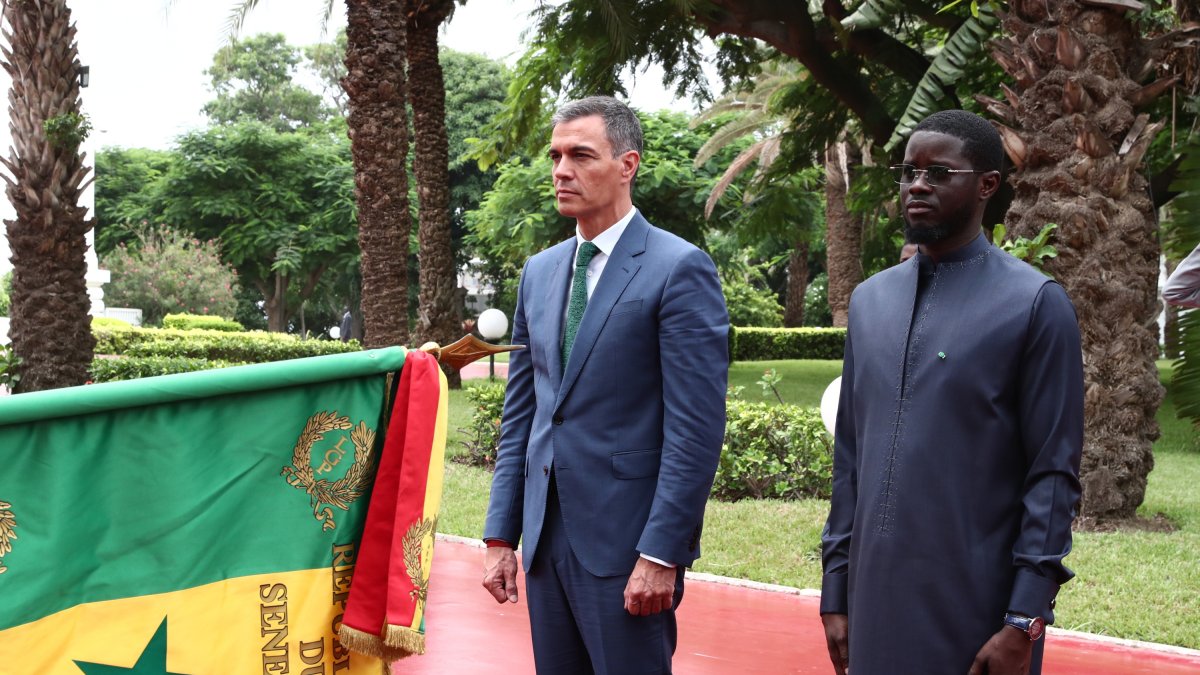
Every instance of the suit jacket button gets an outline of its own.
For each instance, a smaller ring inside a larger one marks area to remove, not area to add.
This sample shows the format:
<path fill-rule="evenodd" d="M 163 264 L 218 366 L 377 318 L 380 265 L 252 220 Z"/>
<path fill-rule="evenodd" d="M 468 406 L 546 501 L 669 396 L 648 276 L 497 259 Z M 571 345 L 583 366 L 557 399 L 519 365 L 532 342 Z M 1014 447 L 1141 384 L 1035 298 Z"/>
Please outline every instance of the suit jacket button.
<path fill-rule="evenodd" d="M 548 476 L 549 472 L 549 467 L 544 465 L 543 467 L 543 471 L 544 475 Z"/>
<path fill-rule="evenodd" d="M 562 425 L 564 420 L 562 416 L 558 415 L 555 415 L 552 420 L 553 424 L 556 425 Z"/>

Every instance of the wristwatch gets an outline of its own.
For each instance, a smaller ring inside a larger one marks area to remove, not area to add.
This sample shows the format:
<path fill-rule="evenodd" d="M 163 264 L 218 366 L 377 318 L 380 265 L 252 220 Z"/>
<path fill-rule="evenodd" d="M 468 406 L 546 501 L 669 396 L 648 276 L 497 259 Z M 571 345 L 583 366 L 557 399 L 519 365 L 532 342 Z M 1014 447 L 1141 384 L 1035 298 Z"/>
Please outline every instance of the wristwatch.
<path fill-rule="evenodd" d="M 1045 621 L 1040 617 L 1029 617 L 1018 614 L 1010 613 L 1006 613 L 1003 620 L 1005 625 L 1013 627 L 1025 633 L 1030 641 L 1037 641 L 1043 637 L 1045 630 Z"/>

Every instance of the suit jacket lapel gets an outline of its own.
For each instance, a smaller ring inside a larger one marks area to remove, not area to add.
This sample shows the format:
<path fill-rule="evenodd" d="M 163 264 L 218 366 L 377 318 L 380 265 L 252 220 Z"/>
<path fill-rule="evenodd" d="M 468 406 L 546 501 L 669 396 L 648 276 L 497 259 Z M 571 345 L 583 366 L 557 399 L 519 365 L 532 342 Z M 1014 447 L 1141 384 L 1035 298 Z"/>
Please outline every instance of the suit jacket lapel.
<path fill-rule="evenodd" d="M 562 377 L 562 341 L 563 325 L 566 308 L 568 288 L 575 249 L 575 239 L 571 238 L 569 246 L 563 246 L 564 254 L 559 256 L 548 282 L 542 305 L 547 313 L 544 323 L 547 329 L 541 336 L 543 351 L 548 357 L 548 369 L 552 382 L 559 383 Z"/>
<path fill-rule="evenodd" d="M 609 259 L 588 303 L 579 327 L 559 390 L 557 403 L 561 404 L 575 382 L 584 363 L 589 355 L 611 311 L 640 267 L 635 258 L 645 251 L 650 224 L 638 213 L 631 221 L 622 235 Z M 559 352 L 561 356 L 561 342 Z"/>

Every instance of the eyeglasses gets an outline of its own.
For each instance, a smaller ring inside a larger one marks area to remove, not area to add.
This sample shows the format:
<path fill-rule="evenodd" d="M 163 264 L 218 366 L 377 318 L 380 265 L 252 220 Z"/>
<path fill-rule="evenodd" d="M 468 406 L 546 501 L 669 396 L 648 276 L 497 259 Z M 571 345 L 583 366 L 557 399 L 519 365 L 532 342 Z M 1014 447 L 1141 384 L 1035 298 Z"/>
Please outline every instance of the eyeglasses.
<path fill-rule="evenodd" d="M 967 173 L 987 173 L 983 170 L 973 170 L 953 169 L 944 166 L 933 165 L 921 170 L 910 164 L 902 164 L 889 167 L 893 174 L 895 182 L 902 185 L 912 184 L 923 175 L 928 186 L 935 187 L 944 183 L 954 174 Z"/>

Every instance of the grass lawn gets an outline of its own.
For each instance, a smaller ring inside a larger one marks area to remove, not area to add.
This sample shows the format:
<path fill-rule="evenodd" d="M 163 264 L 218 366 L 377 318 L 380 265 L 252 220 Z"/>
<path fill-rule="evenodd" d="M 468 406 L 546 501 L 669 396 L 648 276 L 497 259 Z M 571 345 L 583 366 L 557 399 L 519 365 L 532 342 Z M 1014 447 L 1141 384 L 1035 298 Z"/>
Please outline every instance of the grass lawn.
<path fill-rule="evenodd" d="M 1056 612 L 1057 626 L 1112 636 L 1200 648 L 1200 623 L 1195 616 L 1200 603 L 1200 489 L 1200 434 L 1186 422 L 1176 418 L 1169 396 L 1157 415 L 1163 434 L 1154 446 L 1155 462 L 1141 514 L 1150 518 L 1160 513 L 1176 526 L 1175 532 L 1084 532 L 1075 534 L 1075 548 L 1066 563 L 1078 574 L 1060 593 Z M 820 588 L 819 535 L 829 508 L 826 500 L 747 500 L 735 503 L 709 501 L 703 543 L 704 554 L 694 567 L 697 571 L 806 588 Z M 754 401 L 762 395 L 757 382 L 767 368 L 774 368 L 784 377 L 778 388 L 786 402 L 816 406 L 827 383 L 840 374 L 840 362 L 830 361 L 735 362 L 730 371 L 730 386 L 743 386 L 743 398 Z M 439 531 L 475 538 L 481 534 L 490 480 L 488 472 L 448 461 Z M 450 436 L 447 453 L 458 453 L 459 429 L 467 425 L 471 407 L 461 390 L 450 392 Z M 1165 382 L 1170 378 L 1165 362 L 1159 363 Z"/>

